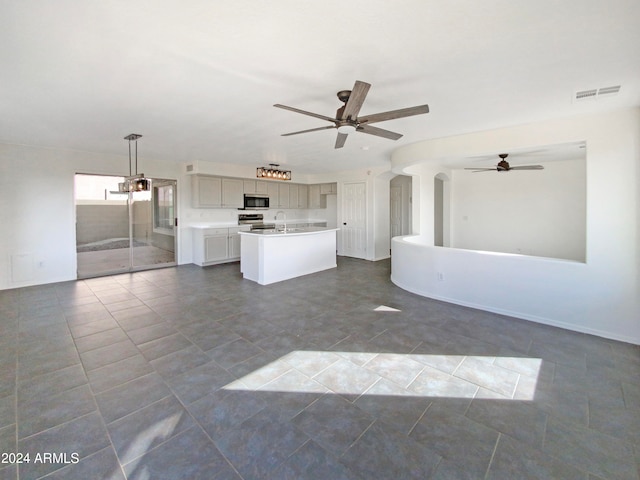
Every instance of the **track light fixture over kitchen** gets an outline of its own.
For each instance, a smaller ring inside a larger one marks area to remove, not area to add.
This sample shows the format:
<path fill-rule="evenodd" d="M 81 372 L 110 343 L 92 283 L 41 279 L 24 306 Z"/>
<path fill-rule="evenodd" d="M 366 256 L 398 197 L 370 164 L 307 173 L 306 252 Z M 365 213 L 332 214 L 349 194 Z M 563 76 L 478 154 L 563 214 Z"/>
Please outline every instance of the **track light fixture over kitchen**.
<path fill-rule="evenodd" d="M 257 178 L 263 178 L 277 180 L 291 180 L 291 171 L 278 169 L 279 164 L 269 164 L 269 167 L 257 167 Z"/>
<path fill-rule="evenodd" d="M 125 192 L 148 191 L 151 189 L 151 184 L 150 180 L 145 178 L 143 173 L 138 174 L 137 157 L 137 140 L 143 136 L 139 134 L 129 134 L 123 138 L 128 141 L 129 147 L 129 176 L 125 178 L 125 182 L 119 184 L 120 191 Z M 135 143 L 135 174 L 132 174 L 132 166 L 131 143 L 133 140 Z"/>

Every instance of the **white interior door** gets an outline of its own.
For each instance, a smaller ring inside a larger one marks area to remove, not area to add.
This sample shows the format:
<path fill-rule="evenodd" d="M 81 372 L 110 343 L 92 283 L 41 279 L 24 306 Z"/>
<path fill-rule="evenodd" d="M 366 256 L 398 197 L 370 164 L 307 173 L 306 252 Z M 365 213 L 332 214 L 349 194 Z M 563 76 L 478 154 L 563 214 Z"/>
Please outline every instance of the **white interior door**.
<path fill-rule="evenodd" d="M 366 259 L 366 182 L 355 182 L 343 184 L 342 207 L 342 225 L 340 226 L 342 234 L 342 255 L 347 256 Z"/>

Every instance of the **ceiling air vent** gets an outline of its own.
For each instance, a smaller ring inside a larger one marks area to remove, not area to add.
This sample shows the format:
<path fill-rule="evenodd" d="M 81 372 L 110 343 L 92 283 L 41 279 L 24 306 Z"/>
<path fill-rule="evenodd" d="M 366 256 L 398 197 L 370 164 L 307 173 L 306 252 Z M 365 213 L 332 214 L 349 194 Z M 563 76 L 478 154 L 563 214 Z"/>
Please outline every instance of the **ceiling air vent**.
<path fill-rule="evenodd" d="M 621 85 L 617 85 L 615 86 L 604 87 L 597 89 L 591 89 L 579 91 L 575 93 L 574 97 L 574 101 L 576 102 L 588 100 L 594 100 L 602 96 L 612 96 L 616 94 L 620 91 Z"/>
<path fill-rule="evenodd" d="M 617 94 L 620 90 L 621 86 L 617 84 L 617 86 L 606 87 L 598 89 L 598 96 L 605 95 Z"/>
<path fill-rule="evenodd" d="M 580 91 L 575 94 L 575 97 L 576 101 L 577 101 L 594 98 L 597 96 L 597 89 L 592 89 L 590 90 L 586 90 Z"/>

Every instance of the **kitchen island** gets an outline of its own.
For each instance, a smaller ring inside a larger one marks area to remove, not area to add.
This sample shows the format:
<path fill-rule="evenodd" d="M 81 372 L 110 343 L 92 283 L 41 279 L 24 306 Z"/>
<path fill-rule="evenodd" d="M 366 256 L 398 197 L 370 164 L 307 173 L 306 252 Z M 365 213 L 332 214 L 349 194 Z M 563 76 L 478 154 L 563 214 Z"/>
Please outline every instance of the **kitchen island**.
<path fill-rule="evenodd" d="M 336 236 L 337 228 L 312 227 L 264 230 L 257 230 L 246 232 L 239 232 L 241 236 L 241 256 L 240 269 L 244 278 L 254 281 L 262 285 L 266 285 L 308 274 L 337 267 L 336 256 Z"/>

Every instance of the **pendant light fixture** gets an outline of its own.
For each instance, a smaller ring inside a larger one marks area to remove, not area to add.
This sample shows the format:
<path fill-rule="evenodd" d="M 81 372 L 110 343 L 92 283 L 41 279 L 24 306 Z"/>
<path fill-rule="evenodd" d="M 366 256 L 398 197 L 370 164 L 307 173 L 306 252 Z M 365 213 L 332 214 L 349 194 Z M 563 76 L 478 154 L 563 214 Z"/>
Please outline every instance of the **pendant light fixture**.
<path fill-rule="evenodd" d="M 269 164 L 269 167 L 257 167 L 257 178 L 263 178 L 277 180 L 285 180 L 283 181 L 291 180 L 291 171 L 278 169 L 279 164 Z"/>
<path fill-rule="evenodd" d="M 129 134 L 123 138 L 128 141 L 129 151 L 129 176 L 125 178 L 125 182 L 119 184 L 120 191 L 125 192 L 150 191 L 151 187 L 151 183 L 150 180 L 145 178 L 143 173 L 138 173 L 137 156 L 137 140 L 143 136 L 139 134 Z M 132 165 L 131 142 L 135 141 L 135 174 L 132 174 Z"/>

